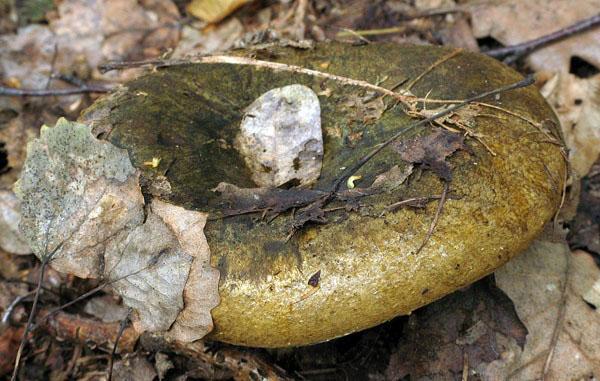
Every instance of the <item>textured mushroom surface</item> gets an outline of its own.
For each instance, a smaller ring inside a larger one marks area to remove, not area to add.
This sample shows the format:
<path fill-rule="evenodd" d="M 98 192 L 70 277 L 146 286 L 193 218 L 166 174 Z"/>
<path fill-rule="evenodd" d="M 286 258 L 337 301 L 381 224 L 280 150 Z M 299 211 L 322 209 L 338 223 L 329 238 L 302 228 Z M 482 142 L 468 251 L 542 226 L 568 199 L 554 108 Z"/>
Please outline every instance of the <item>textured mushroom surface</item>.
<path fill-rule="evenodd" d="M 351 209 L 339 201 L 333 202 L 323 224 L 306 225 L 289 238 L 291 211 L 263 220 L 258 212 L 208 220 L 204 229 L 210 249 L 212 265 L 220 269 L 220 304 L 212 312 L 215 327 L 209 338 L 242 345 L 276 347 L 317 343 L 370 327 L 429 303 L 488 274 L 527 247 L 559 208 L 566 164 L 561 152 L 557 118 L 533 86 L 505 93 L 486 101 L 495 107 L 481 107 L 469 125 L 478 138 L 465 138 L 466 147 L 445 158 L 452 171 L 450 194 L 431 237 L 420 252 L 439 204 L 436 200 L 421 208 L 400 208 L 385 213 L 387 207 L 404 199 L 441 195 L 445 181 L 433 171 L 422 168 L 389 190 L 366 197 Z M 213 191 L 222 182 L 241 188 L 257 188 L 245 162 L 235 145 L 244 111 L 256 99 L 271 89 L 299 83 L 319 94 L 324 147 L 321 173 L 312 190 L 329 190 L 342 171 L 414 119 L 391 101 L 360 87 L 308 74 L 244 65 L 217 63 L 180 65 L 160 68 L 97 102 L 80 118 L 100 136 L 128 152 L 135 167 L 141 170 L 144 192 L 173 204 L 218 216 L 224 205 L 221 193 Z M 281 47 L 233 53 L 298 66 L 373 83 L 389 88 L 404 80 L 409 81 L 425 74 L 411 89 L 414 94 L 432 99 L 461 99 L 520 80 L 520 74 L 496 61 L 478 54 L 463 52 L 428 70 L 435 62 L 449 53 L 449 49 L 418 46 L 378 45 L 352 46 L 331 43 L 308 50 Z M 410 165 L 390 146 L 357 171 L 358 187 L 369 184 L 388 171 L 402 175 Z M 432 134 L 434 127 L 423 126 L 405 139 Z M 157 169 L 143 164 L 155 157 L 162 159 Z M 156 182 L 169 185 L 160 194 L 153 191 Z"/>

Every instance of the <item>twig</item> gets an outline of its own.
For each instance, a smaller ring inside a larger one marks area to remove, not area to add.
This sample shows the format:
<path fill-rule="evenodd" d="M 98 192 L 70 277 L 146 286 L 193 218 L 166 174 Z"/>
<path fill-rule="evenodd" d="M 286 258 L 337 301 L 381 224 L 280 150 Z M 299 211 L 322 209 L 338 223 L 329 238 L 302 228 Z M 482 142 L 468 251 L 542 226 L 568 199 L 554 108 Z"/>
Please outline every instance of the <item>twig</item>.
<path fill-rule="evenodd" d="M 414 85 L 426 75 L 438 66 L 462 52 L 462 49 L 456 49 L 441 57 L 437 60 L 424 71 L 419 75 L 411 81 L 408 84 L 405 88 L 406 90 L 410 90 Z"/>
<path fill-rule="evenodd" d="M 508 57 L 506 61 L 510 63 L 513 62 L 520 57 L 534 50 L 544 46 L 550 44 L 579 33 L 583 32 L 600 25 L 600 13 L 599 13 L 591 17 L 577 22 L 569 26 L 549 34 L 535 39 L 511 46 L 490 50 L 483 53 L 498 59 Z"/>
<path fill-rule="evenodd" d="M 81 87 L 62 89 L 20 89 L 0 86 L 0 96 L 17 96 L 21 97 L 28 96 L 36 97 L 55 96 L 64 96 L 89 93 L 104 93 L 112 91 L 115 88 L 102 86 L 87 85 Z"/>
<path fill-rule="evenodd" d="M 40 270 L 39 279 L 35 291 L 33 303 L 26 326 L 24 330 L 22 338 L 18 349 L 12 374 L 11 381 L 16 381 L 18 373 L 20 362 L 21 357 L 32 325 L 34 320 L 40 296 L 46 268 L 50 261 L 52 257 L 62 246 L 62 244 L 57 246 L 51 254 L 45 256 L 41 263 Z"/>
<path fill-rule="evenodd" d="M 426 236 L 422 243 L 415 253 L 415 255 L 419 254 L 429 241 L 436 227 L 444 205 L 445 204 L 449 188 L 449 183 L 445 181 L 443 191 L 439 201 L 437 209 Z"/>
<path fill-rule="evenodd" d="M 0 328 L 8 326 L 10 323 L 10 317 L 17 306 L 35 293 L 35 289 L 25 294 L 16 297 L 5 310 L 0 321 Z"/>
<path fill-rule="evenodd" d="M 109 360 L 108 381 L 111 381 L 113 372 L 114 360 L 116 353 L 119 341 L 122 336 L 129 321 L 129 318 L 133 308 L 129 308 L 126 316 L 121 322 L 115 341 Z"/>
<path fill-rule="evenodd" d="M 373 36 L 400 33 L 404 32 L 408 29 L 406 25 L 401 25 L 393 27 L 376 29 L 360 30 L 353 30 L 347 29 L 343 32 L 336 33 L 336 38 L 341 38 L 355 36 Z M 451 8 L 444 8 L 428 10 L 428 11 L 414 13 L 402 16 L 400 23 L 420 18 L 432 17 L 444 15 L 452 13 L 463 13 L 467 11 L 459 7 L 453 7 Z"/>
<path fill-rule="evenodd" d="M 542 371 L 541 380 L 546 380 L 548 372 L 552 363 L 553 358 L 558 339 L 564 319 L 566 310 L 568 284 L 570 279 L 571 267 L 571 254 L 569 250 L 566 254 L 566 264 L 565 279 L 561 291 L 561 297 L 557 319 L 553 328 L 551 341 L 549 345 L 549 350 L 547 354 L 545 363 Z"/>
<path fill-rule="evenodd" d="M 387 206 L 384 211 L 380 215 L 381 218 L 386 212 L 390 212 L 394 211 L 402 206 L 407 205 L 423 203 L 435 200 L 439 200 L 441 197 L 441 195 L 436 195 L 432 196 L 417 197 L 405 199 Z"/>
<path fill-rule="evenodd" d="M 402 101 L 406 101 L 411 100 L 415 97 L 407 93 L 393 91 L 383 87 L 365 81 L 328 73 L 299 66 L 276 62 L 260 60 L 246 57 L 222 55 L 217 55 L 213 56 L 204 56 L 183 60 L 155 60 L 124 62 L 111 62 L 104 65 L 100 66 L 102 72 L 133 67 L 146 66 L 167 67 L 194 64 L 227 64 L 248 66 L 261 67 L 282 71 L 308 75 L 315 77 L 336 81 L 345 85 L 356 86 L 360 87 L 393 97 Z"/>

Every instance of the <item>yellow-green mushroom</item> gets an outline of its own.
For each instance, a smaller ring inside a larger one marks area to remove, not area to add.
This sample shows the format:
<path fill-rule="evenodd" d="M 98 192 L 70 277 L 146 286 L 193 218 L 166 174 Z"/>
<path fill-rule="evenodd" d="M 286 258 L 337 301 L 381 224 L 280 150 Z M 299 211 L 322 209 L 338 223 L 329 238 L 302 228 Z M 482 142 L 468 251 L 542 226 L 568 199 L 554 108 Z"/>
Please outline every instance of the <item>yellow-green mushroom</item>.
<path fill-rule="evenodd" d="M 453 131 L 465 135 L 464 147 L 444 158 L 453 176 L 448 183 L 424 164 L 406 162 L 392 146 L 382 150 L 341 185 L 340 191 L 355 192 L 368 188 L 381 174 L 401 172 L 414 164 L 416 169 L 392 187 L 350 203 L 339 197 L 324 205 L 324 221 L 304 224 L 290 233 L 290 227 L 302 207 L 272 214 L 273 209 L 223 216 L 228 206 L 221 193 L 212 191 L 224 182 L 241 189 L 258 188 L 250 169 L 236 144 L 245 110 L 264 93 L 289 85 L 302 85 L 327 96 L 319 96 L 323 147 L 320 174 L 295 189 L 328 192 L 344 171 L 405 126 L 446 104 L 441 100 L 459 100 L 521 80 L 521 75 L 499 62 L 479 54 L 463 52 L 441 61 L 451 50 L 437 47 L 384 44 L 353 46 L 329 42 L 308 50 L 274 46 L 265 50 L 233 52 L 242 61 L 209 59 L 159 68 L 96 102 L 80 119 L 110 143 L 127 150 L 133 165 L 141 171 L 145 195 L 210 215 L 204 230 L 210 250 L 212 266 L 220 271 L 220 304 L 212 310 L 214 328 L 208 338 L 235 344 L 264 347 L 298 346 L 325 341 L 373 326 L 416 309 L 483 277 L 525 249 L 558 210 L 566 168 L 556 116 L 535 88 L 529 87 L 505 92 L 400 137 L 400 141 L 430 134 L 435 130 Z M 404 80 L 411 84 L 410 92 L 403 92 L 406 103 L 369 85 L 387 77 L 381 88 L 390 88 Z M 169 183 L 168 191 L 156 195 L 149 184 L 158 178 Z M 449 187 L 443 208 L 437 208 L 446 183 Z M 162 159 L 157 169 L 144 164 L 153 157 Z M 405 202 L 419 199 L 421 204 Z"/>

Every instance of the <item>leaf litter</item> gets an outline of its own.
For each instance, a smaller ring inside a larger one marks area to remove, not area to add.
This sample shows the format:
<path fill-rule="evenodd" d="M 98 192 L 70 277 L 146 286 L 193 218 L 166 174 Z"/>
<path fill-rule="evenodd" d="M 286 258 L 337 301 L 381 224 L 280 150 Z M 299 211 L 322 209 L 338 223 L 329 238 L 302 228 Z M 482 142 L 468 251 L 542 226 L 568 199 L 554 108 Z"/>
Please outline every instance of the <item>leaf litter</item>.
<path fill-rule="evenodd" d="M 133 168 L 126 152 L 94 137 L 88 126 L 60 119 L 54 128 L 44 127 L 39 138 L 29 144 L 29 156 L 25 163 L 22 176 L 15 189 L 22 202 L 22 214 L 21 227 L 31 247 L 41 260 L 50 260 L 54 269 L 84 278 L 105 278 L 117 294 L 121 295 L 125 304 L 135 308 L 137 313 L 134 325 L 139 331 L 165 332 L 174 340 L 193 341 L 203 336 L 212 329 L 210 310 L 218 304 L 218 271 L 209 265 L 210 254 L 203 232 L 207 214 L 189 211 L 156 199 L 146 206 L 139 185 L 139 172 Z"/>

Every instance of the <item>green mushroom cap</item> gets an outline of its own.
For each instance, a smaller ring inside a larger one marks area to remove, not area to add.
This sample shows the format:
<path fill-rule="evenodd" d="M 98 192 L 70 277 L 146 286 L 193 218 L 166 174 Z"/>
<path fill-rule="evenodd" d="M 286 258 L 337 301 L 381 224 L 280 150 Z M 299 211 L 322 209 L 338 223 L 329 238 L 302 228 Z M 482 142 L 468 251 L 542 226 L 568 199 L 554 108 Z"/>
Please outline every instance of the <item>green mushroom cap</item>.
<path fill-rule="evenodd" d="M 489 274 L 528 246 L 559 208 L 566 169 L 556 117 L 534 86 L 507 92 L 472 107 L 466 112 L 446 120 L 443 126 L 433 124 L 413 130 L 399 140 L 411 144 L 446 127 L 468 134 L 461 149 L 450 151 L 444 161 L 452 177 L 444 179 L 433 167 L 410 162 L 394 146 L 382 150 L 354 174 L 356 188 L 367 188 L 379 176 L 396 167 L 411 176 L 395 187 L 350 201 L 337 198 L 327 205 L 322 223 L 309 223 L 289 234 L 295 215 L 293 209 L 280 213 L 239 213 L 223 216 L 230 205 L 216 189 L 223 182 L 244 189 L 258 188 L 235 143 L 245 109 L 263 94 L 275 88 L 296 84 L 307 86 L 319 95 L 323 141 L 322 170 L 311 190 L 327 192 L 346 169 L 415 119 L 397 100 L 342 81 L 311 74 L 248 65 L 191 63 L 162 67 L 129 83 L 126 87 L 96 102 L 82 117 L 103 138 L 128 151 L 134 166 L 142 171 L 143 190 L 148 197 L 157 197 L 189 209 L 211 213 L 204 230 L 211 252 L 211 264 L 221 272 L 219 291 L 221 302 L 212 312 L 214 327 L 209 338 L 236 344 L 265 347 L 282 347 L 317 343 L 358 331 L 412 311 Z M 462 99 L 521 80 L 521 75 L 495 60 L 479 54 L 462 52 L 442 61 L 452 50 L 437 47 L 383 44 L 356 46 L 329 42 L 307 50 L 276 46 L 261 50 L 234 51 L 234 56 L 287 64 L 389 87 L 418 78 L 410 90 L 418 96 L 441 100 Z M 435 109 L 446 104 L 416 102 L 416 109 Z M 447 183 L 449 188 L 442 209 L 438 203 Z M 143 164 L 160 157 L 158 168 Z M 429 201 L 402 205 L 397 203 L 412 199 Z M 429 234 L 435 218 L 435 229 Z"/>

